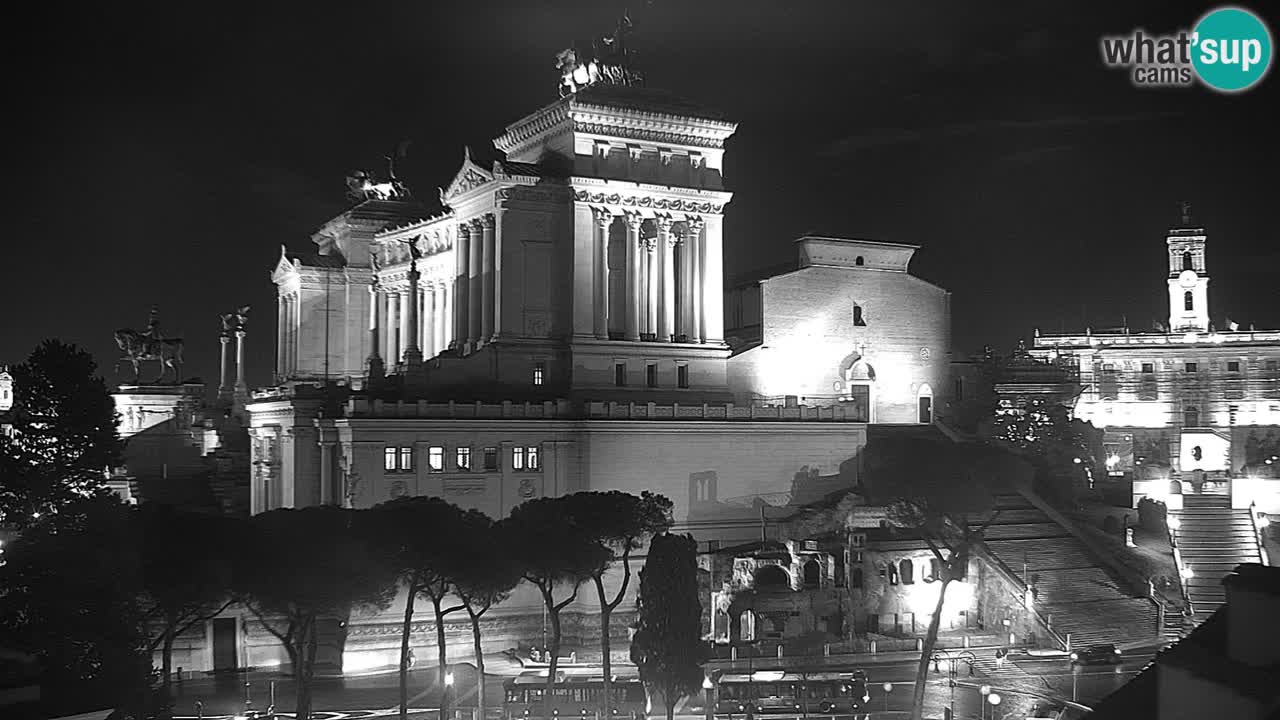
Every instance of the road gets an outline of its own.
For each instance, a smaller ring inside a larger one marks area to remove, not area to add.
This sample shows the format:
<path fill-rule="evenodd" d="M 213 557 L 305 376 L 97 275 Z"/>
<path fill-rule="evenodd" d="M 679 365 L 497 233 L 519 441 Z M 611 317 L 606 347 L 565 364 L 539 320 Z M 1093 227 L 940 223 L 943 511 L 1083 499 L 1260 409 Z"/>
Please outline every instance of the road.
<path fill-rule="evenodd" d="M 1151 661 L 1155 651 L 1127 653 L 1119 666 L 1071 666 L 1066 658 L 1041 658 L 1015 654 L 998 667 L 992 650 L 975 650 L 975 672 L 970 676 L 968 666 L 959 667 L 954 688 L 950 684 L 945 661 L 936 673 L 931 667 L 926 692 L 926 717 L 942 717 L 942 707 L 954 707 L 956 718 L 979 718 L 979 709 L 990 719 L 1023 718 L 1048 698 L 1071 699 L 1090 706 L 1124 684 Z M 276 706 L 283 711 L 293 709 L 293 682 L 284 675 L 261 673 L 189 680 L 175 687 L 175 715 L 195 717 L 198 700 L 205 718 L 228 717 L 245 711 L 246 687 L 253 708 L 265 709 L 269 703 L 270 681 L 275 680 Z M 312 706 L 328 720 L 352 720 L 392 716 L 398 706 L 398 675 L 391 673 L 366 677 L 315 680 Z M 876 717 L 892 718 L 909 709 L 916 671 L 916 661 L 905 656 L 878 662 L 860 662 L 870 679 L 868 710 Z M 411 671 L 409 681 L 410 706 L 418 711 L 413 716 L 435 720 L 440 697 L 433 668 Z M 470 665 L 454 665 L 456 684 L 452 690 L 454 707 L 475 707 L 475 671 Z M 490 709 L 502 706 L 502 677 L 488 676 L 486 698 Z M 989 685 L 1001 696 L 1000 706 L 982 705 L 979 687 Z M 717 720 L 747 720 L 740 715 Z M 882 684 L 891 683 L 887 694 Z M 705 720 L 701 714 L 689 718 Z"/>

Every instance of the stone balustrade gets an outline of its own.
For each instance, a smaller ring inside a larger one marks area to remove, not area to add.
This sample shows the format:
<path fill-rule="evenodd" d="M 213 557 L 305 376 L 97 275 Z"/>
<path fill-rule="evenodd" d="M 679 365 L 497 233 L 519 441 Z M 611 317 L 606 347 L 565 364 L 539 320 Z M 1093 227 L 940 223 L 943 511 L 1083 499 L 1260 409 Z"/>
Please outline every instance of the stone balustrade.
<path fill-rule="evenodd" d="M 587 419 L 654 420 L 714 420 L 867 422 L 864 416 L 855 407 L 833 406 L 768 406 L 725 404 L 721 405 L 699 404 L 680 404 L 662 405 L 651 403 L 588 402 L 585 407 Z"/>
<path fill-rule="evenodd" d="M 414 401 L 391 402 L 355 397 L 346 402 L 344 415 L 349 418 L 369 417 L 419 419 L 546 419 L 629 420 L 718 420 L 741 421 L 867 422 L 855 408 L 838 406 L 764 406 L 725 404 L 672 404 L 605 402 L 587 401 L 579 407 L 567 400 L 528 402 L 475 403 Z"/>

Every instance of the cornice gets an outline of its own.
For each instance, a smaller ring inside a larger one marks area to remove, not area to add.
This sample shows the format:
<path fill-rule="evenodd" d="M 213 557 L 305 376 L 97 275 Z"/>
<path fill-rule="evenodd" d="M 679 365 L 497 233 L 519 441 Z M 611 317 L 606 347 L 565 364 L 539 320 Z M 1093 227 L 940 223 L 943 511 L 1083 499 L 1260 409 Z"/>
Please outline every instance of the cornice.
<path fill-rule="evenodd" d="M 493 141 L 496 148 L 509 155 L 567 123 L 569 119 L 568 110 L 569 99 L 565 98 L 543 108 L 508 126 L 503 134 Z"/>
<path fill-rule="evenodd" d="M 726 204 L 719 202 L 701 201 L 690 199 L 655 197 L 649 194 L 626 194 L 608 191 L 598 192 L 581 189 L 574 189 L 574 201 L 623 208 L 631 208 L 643 210 L 666 211 L 710 215 L 722 215 Z"/>

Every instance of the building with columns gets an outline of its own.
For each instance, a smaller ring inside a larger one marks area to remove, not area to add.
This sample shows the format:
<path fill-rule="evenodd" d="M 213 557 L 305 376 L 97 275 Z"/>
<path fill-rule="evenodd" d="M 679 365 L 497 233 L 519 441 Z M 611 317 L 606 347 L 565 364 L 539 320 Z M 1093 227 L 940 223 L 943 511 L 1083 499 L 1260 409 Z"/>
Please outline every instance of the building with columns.
<path fill-rule="evenodd" d="M 1104 332 L 1087 329 L 1084 334 L 1036 335 L 1032 355 L 1075 370 L 1085 388 L 1074 408 L 1076 417 L 1104 430 L 1108 469 L 1112 475 L 1134 478 L 1134 503 L 1147 496 L 1179 505 L 1181 492 L 1205 489 L 1231 493 L 1233 506 L 1244 508 L 1255 502 L 1263 512 L 1280 513 L 1280 489 L 1275 462 L 1280 456 L 1280 330 L 1245 329 L 1227 319 L 1212 322 L 1207 289 L 1210 278 L 1205 229 L 1194 223 L 1186 207 L 1181 222 L 1165 235 L 1169 324 L 1160 323 L 1150 332 L 1133 332 L 1128 327 Z"/>
<path fill-rule="evenodd" d="M 950 348 L 949 293 L 908 274 L 914 246 L 830 237 L 800 239 L 795 271 L 762 281 L 755 295 L 757 338 L 726 334 L 726 296 L 741 309 L 741 291 L 725 293 L 723 219 L 732 198 L 722 178 L 724 146 L 737 127 L 717 113 L 657 90 L 598 82 L 578 89 L 507 127 L 493 142 L 499 157 L 484 160 L 468 149 L 434 211 L 400 194 L 362 200 L 314 234 L 315 254 L 282 254 L 273 274 L 279 297 L 277 383 L 253 392 L 249 407 L 253 451 L 252 511 L 333 503 L 363 509 L 400 495 L 434 495 L 499 518 L 527 499 L 591 490 L 654 490 L 674 500 L 677 528 L 707 545 L 759 539 L 762 507 L 786 508 L 857 483 L 869 422 L 929 424 L 935 395 L 945 399 Z M 343 659 L 347 670 L 393 663 L 399 640 L 387 632 L 402 609 L 394 606 L 383 615 L 350 620 Z M 541 636 L 539 598 L 523 590 L 493 613 L 502 630 L 485 637 L 498 650 Z M 267 639 L 208 654 L 252 665 L 281 661 L 276 645 Z M 597 635 L 588 601 L 565 615 L 569 640 Z M 789 378 L 776 359 L 802 357 L 814 355 Z M 627 614 L 617 612 L 619 648 L 625 648 Z M 462 623 L 456 629 L 460 645 L 470 641 Z"/>

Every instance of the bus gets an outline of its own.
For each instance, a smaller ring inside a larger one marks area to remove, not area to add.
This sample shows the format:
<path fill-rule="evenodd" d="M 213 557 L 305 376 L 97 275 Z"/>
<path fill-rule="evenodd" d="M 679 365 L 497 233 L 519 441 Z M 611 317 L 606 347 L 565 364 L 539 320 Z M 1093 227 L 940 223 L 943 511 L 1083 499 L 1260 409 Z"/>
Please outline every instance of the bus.
<path fill-rule="evenodd" d="M 865 670 L 846 671 L 816 670 L 811 672 L 774 670 L 763 670 L 750 673 L 724 673 L 719 679 L 715 714 L 728 716 L 737 715 L 779 714 L 800 715 L 843 715 L 863 713 L 870 700 Z"/>
<path fill-rule="evenodd" d="M 546 670 L 525 672 L 504 682 L 503 720 L 599 720 L 603 698 L 604 686 L 601 668 L 577 668 L 557 672 L 557 678 L 552 687 L 550 705 L 543 701 L 547 678 Z M 613 720 L 643 720 L 646 712 L 646 697 L 643 686 L 636 676 L 614 676 L 610 696 Z"/>

